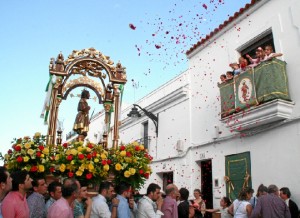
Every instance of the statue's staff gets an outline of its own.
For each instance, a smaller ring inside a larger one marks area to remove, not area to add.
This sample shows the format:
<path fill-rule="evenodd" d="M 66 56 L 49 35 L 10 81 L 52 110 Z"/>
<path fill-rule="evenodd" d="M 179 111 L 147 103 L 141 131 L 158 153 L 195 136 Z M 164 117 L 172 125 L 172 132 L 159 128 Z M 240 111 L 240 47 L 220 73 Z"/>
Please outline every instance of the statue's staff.
<path fill-rule="evenodd" d="M 90 123 L 94 113 L 95 109 L 95 107 L 90 117 L 89 123 Z"/>

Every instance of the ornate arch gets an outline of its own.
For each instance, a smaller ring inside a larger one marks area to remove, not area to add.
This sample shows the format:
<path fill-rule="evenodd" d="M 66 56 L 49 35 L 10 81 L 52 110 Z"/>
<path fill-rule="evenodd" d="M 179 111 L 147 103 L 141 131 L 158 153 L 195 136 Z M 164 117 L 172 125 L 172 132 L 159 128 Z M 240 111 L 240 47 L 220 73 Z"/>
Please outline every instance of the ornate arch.
<path fill-rule="evenodd" d="M 73 50 L 65 61 L 62 53 L 58 54 L 57 59 L 51 58 L 49 68 L 50 77 L 49 84 L 53 83 L 50 89 L 48 96 L 50 96 L 48 109 L 50 113 L 48 131 L 48 144 L 54 144 L 56 133 L 56 124 L 59 106 L 62 100 L 66 100 L 69 94 L 74 88 L 82 86 L 92 89 L 96 94 L 100 104 L 104 103 L 104 108 L 106 112 L 105 121 L 106 125 L 109 121 L 109 113 L 111 110 L 112 105 L 114 105 L 114 111 L 116 115 L 114 117 L 114 129 L 113 146 L 117 148 L 118 138 L 118 132 L 119 94 L 119 88 L 127 82 L 126 75 L 126 68 L 122 66 L 120 62 L 115 65 L 108 55 L 107 57 L 99 51 L 93 48 L 88 48 L 90 49 Z M 108 132 L 103 134 L 104 142 L 106 138 L 106 147 L 107 145 Z M 70 79 L 72 75 L 78 75 L 80 78 Z M 53 82 L 53 76 L 55 79 Z"/>

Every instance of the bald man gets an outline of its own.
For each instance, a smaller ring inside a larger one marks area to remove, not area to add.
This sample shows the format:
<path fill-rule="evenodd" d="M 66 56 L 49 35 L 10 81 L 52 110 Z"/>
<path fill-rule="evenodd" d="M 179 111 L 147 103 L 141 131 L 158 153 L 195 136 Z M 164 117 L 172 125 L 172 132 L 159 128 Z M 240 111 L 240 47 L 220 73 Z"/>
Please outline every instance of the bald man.
<path fill-rule="evenodd" d="M 164 200 L 162 207 L 162 211 L 164 214 L 163 218 L 178 218 L 178 211 L 177 206 L 176 197 L 178 194 L 178 190 L 177 186 L 173 184 L 169 184 L 166 188 L 166 197 Z"/>

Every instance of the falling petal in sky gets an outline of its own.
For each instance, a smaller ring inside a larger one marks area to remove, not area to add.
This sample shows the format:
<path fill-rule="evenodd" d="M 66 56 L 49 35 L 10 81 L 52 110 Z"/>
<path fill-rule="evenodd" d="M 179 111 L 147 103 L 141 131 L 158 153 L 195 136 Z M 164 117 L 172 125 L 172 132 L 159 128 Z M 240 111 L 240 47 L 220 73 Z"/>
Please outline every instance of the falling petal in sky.
<path fill-rule="evenodd" d="M 135 27 L 134 25 L 130 23 L 129 26 L 132 30 L 135 30 L 136 29 L 136 25 Z"/>

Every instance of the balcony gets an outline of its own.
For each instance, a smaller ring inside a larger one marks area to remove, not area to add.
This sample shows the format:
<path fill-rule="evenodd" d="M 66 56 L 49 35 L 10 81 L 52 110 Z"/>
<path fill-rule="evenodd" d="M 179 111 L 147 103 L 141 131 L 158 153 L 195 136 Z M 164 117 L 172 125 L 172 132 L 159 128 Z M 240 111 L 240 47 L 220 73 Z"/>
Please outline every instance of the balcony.
<path fill-rule="evenodd" d="M 286 62 L 274 58 L 273 60 L 262 63 L 256 67 L 245 72 L 235 77 L 231 81 L 219 85 L 221 100 L 221 120 L 228 127 L 235 131 L 241 131 L 288 118 L 291 116 L 294 105 L 290 98 L 288 88 L 288 82 L 286 70 Z"/>

